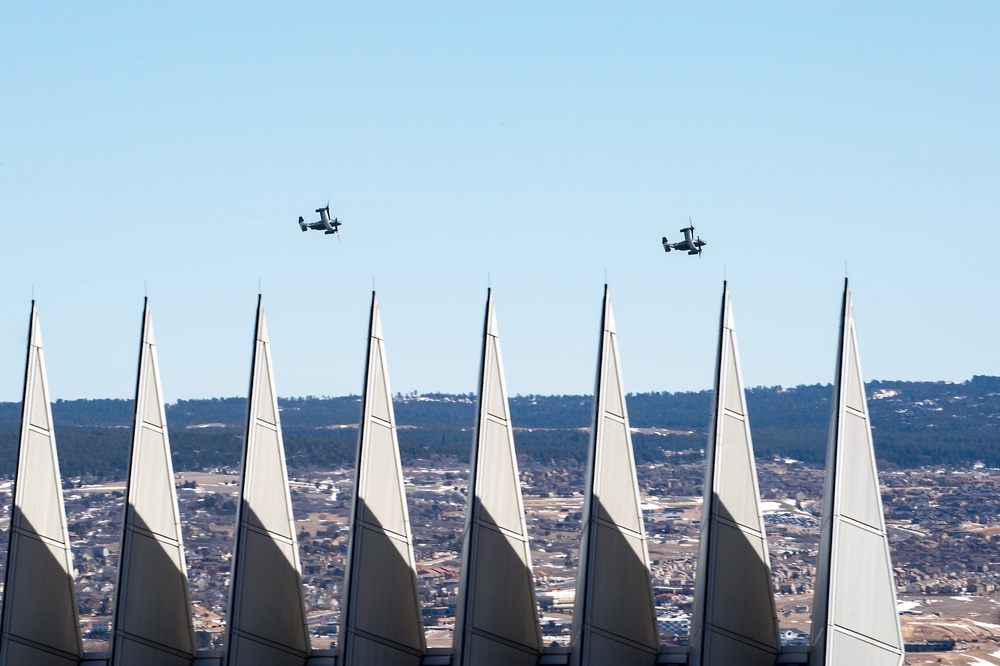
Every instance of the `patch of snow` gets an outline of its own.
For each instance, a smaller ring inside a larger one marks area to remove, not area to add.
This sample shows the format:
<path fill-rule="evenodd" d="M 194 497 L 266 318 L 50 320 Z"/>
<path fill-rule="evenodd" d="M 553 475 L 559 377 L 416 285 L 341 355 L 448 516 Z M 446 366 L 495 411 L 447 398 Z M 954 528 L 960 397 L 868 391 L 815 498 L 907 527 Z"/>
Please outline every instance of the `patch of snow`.
<path fill-rule="evenodd" d="M 961 624 L 937 621 L 925 621 L 917 621 L 909 623 L 912 625 L 933 626 L 938 627 L 948 627 L 963 630 L 975 636 L 975 632 L 967 625 Z"/>
<path fill-rule="evenodd" d="M 973 621 L 973 624 L 984 628 L 991 629 L 1000 629 L 1000 625 L 981 622 Z"/>
<path fill-rule="evenodd" d="M 972 660 L 967 663 L 973 666 L 997 666 L 991 662 L 986 661 L 972 656 L 965 655 L 966 658 Z"/>

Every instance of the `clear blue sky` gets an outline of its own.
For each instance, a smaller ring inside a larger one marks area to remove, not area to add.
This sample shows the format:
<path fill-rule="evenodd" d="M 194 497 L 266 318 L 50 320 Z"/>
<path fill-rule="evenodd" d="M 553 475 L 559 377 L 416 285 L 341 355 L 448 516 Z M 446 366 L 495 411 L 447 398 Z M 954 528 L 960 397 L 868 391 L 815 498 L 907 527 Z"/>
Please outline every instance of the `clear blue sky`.
<path fill-rule="evenodd" d="M 867 379 L 957 380 L 1000 372 L 996 343 L 1000 189 L 1000 8 L 997 2 L 683 3 L 660 1 L 618 5 L 586 2 L 430 3 L 7 3 L 0 32 L 0 400 L 20 400 L 30 300 L 37 298 L 52 398 L 132 396 L 143 294 L 150 294 L 166 399 L 246 395 L 258 283 L 263 289 L 279 395 L 342 395 L 361 391 L 370 291 L 378 289 L 393 391 L 474 392 L 487 285 L 494 289 L 510 393 L 591 393 L 605 271 L 614 301 L 626 391 L 710 389 L 722 282 L 729 276 L 746 385 L 791 385 L 832 381 L 841 288 L 846 266 L 852 282 L 863 367 Z M 298 231 L 295 219 L 326 203 L 345 222 L 341 240 Z M 661 251 L 660 236 L 676 240 L 689 215 L 709 244 L 702 259 Z"/>

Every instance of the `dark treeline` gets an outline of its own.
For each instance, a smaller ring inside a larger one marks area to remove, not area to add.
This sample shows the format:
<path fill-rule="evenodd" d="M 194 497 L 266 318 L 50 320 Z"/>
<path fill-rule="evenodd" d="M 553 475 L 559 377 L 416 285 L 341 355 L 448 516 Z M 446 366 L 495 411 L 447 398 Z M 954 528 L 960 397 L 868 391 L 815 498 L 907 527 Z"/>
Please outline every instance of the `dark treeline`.
<path fill-rule="evenodd" d="M 978 461 L 1000 468 L 1000 378 L 977 376 L 963 383 L 874 381 L 867 385 L 877 456 L 887 466 L 954 465 Z M 761 458 L 788 457 L 814 464 L 824 463 L 833 387 L 825 384 L 791 388 L 759 387 L 746 391 L 756 454 Z M 67 477 L 124 478 L 127 469 L 133 413 L 131 400 L 58 400 L 52 407 L 62 472 Z M 332 398 L 305 397 L 279 400 L 288 464 L 296 470 L 353 464 L 362 402 L 357 395 Z M 244 397 L 201 400 L 182 400 L 166 407 L 176 470 L 237 467 L 240 462 L 247 407 Z M 430 394 L 419 396 L 398 396 L 394 402 L 402 457 L 406 463 L 441 458 L 465 459 L 469 454 L 476 409 L 475 395 Z M 541 462 L 583 463 L 593 408 L 591 396 L 528 396 L 511 397 L 510 406 L 519 454 Z M 665 451 L 698 453 L 705 445 L 710 415 L 711 391 L 681 393 L 647 393 L 627 396 L 630 421 L 633 428 L 670 430 L 653 434 L 641 430 L 634 435 L 635 459 L 641 463 L 663 461 Z M 21 413 L 19 403 L 0 403 L 0 475 L 13 475 Z"/>

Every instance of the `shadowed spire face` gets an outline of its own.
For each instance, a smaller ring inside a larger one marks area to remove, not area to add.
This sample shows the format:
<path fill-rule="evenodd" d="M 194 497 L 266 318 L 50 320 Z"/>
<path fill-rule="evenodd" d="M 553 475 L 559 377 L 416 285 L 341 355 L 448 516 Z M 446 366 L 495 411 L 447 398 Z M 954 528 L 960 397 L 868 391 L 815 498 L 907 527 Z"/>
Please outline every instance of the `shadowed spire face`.
<path fill-rule="evenodd" d="M 634 665 L 649 666 L 659 651 L 659 636 L 653 601 L 647 548 L 618 354 L 615 327 L 607 289 L 605 293 L 595 399 L 594 420 L 588 458 L 588 469 L 574 620 L 572 660 L 573 666 Z"/>
<path fill-rule="evenodd" d="M 896 607 L 895 586 L 885 525 L 866 400 L 857 349 L 856 332 L 850 292 L 845 280 L 839 353 L 827 461 L 827 476 L 811 639 L 810 665 L 821 666 L 864 663 L 876 666 L 899 666 L 904 660 L 902 636 Z"/>
<path fill-rule="evenodd" d="M 30 664 L 41 666 L 64 666 L 77 663 L 83 654 L 73 580 L 73 566 L 62 496 L 61 479 L 50 408 L 41 339 L 34 302 L 30 318 L 18 461 L 11 518 L 5 592 L 3 598 L 2 637 L 0 641 L 0 664 L 7 666 Z"/>

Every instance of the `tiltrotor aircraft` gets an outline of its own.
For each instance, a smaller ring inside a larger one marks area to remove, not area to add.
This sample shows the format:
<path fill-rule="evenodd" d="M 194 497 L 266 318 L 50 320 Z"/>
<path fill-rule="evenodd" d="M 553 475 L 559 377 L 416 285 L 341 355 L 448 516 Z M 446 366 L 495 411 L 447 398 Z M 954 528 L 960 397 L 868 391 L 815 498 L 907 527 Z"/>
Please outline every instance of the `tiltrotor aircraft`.
<path fill-rule="evenodd" d="M 689 226 L 680 230 L 684 236 L 684 240 L 676 243 L 669 243 L 665 235 L 662 239 L 662 244 L 665 251 L 670 252 L 671 250 L 686 251 L 690 255 L 700 255 L 702 251 L 702 247 L 708 243 L 694 235 L 694 227 L 691 223 Z"/>
<path fill-rule="evenodd" d="M 306 231 L 310 229 L 317 230 L 325 229 L 325 234 L 336 234 L 343 223 L 336 218 L 331 219 L 329 209 L 329 202 L 326 207 L 318 209 L 314 212 L 320 213 L 320 220 L 315 222 L 307 223 L 301 215 L 297 220 L 302 232 Z"/>

